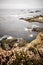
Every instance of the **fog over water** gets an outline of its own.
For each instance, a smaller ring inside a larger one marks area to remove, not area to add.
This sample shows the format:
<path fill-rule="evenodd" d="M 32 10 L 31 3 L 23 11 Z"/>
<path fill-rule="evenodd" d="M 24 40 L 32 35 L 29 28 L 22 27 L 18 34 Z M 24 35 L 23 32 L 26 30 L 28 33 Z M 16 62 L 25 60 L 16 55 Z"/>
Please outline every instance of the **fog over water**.
<path fill-rule="evenodd" d="M 22 17 L 24 18 L 29 17 L 30 17 L 38 15 L 43 15 L 43 9 L 39 9 L 39 12 L 34 12 L 38 9 L 0 9 L 0 36 L 7 35 L 8 35 L 16 37 L 23 38 L 30 41 L 34 39 L 35 39 L 35 38 L 37 34 L 37 32 L 32 32 L 32 31 L 27 29 L 27 27 L 35 27 L 33 26 L 43 27 L 43 24 L 41 23 L 42 24 L 38 23 L 34 22 L 36 23 L 31 23 L 18 19 Z M 33 11 L 33 13 L 29 13 L 32 11 Z"/>
<path fill-rule="evenodd" d="M 43 8 L 43 0 L 0 0 L 0 9 L 23 9 L 36 8 Z"/>

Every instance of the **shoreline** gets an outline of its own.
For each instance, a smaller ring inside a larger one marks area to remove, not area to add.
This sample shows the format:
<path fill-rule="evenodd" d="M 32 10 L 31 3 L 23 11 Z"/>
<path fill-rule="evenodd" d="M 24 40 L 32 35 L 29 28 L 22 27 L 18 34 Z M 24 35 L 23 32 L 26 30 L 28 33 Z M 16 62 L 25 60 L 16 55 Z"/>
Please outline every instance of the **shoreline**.
<path fill-rule="evenodd" d="M 30 18 L 20 18 L 20 20 L 24 20 L 28 22 L 36 22 L 43 23 L 43 15 L 38 15 L 40 16 L 34 16 Z"/>

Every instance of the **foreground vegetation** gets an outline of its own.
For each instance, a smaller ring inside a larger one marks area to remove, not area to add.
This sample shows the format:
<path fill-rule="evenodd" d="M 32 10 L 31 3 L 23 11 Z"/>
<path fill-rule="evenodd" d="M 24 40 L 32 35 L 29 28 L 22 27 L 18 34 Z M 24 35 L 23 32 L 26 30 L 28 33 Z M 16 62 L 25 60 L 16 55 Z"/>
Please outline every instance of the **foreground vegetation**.
<path fill-rule="evenodd" d="M 43 33 L 41 33 L 43 32 L 39 33 L 35 40 L 33 40 L 33 41 L 29 43 L 25 41 L 22 40 L 24 44 L 21 45 L 20 42 L 21 44 L 20 40 L 19 43 L 16 39 L 16 42 L 15 40 L 16 44 L 15 43 L 11 49 L 5 49 L 1 47 L 0 48 L 0 52 L 1 50 L 0 55 L 0 65 L 43 65 Z M 4 40 L 4 42 L 3 45 L 5 42 Z M 11 41 L 10 42 L 11 44 Z M 7 43 L 8 43 L 8 42 L 7 41 Z M 18 44 L 17 45 L 17 43 L 18 43 Z"/>

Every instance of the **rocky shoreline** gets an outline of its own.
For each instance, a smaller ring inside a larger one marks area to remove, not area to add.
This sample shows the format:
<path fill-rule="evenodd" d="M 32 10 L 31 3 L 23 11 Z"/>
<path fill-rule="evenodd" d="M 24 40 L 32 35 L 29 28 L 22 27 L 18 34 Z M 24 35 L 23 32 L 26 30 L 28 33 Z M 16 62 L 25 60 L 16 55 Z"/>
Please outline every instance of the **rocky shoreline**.
<path fill-rule="evenodd" d="M 34 16 L 31 18 L 20 18 L 20 20 L 24 20 L 28 22 L 36 22 L 43 23 L 43 15 L 38 15 L 40 16 Z"/>
<path fill-rule="evenodd" d="M 17 45 L 17 40 L 16 40 L 16 45 L 15 45 L 16 47 L 13 47 L 11 50 L 5 50 L 0 47 L 0 51 L 2 51 L 0 52 L 0 65 L 43 65 L 43 32 L 40 32 L 37 36 L 35 40 L 31 41 L 30 43 L 23 41 L 23 39 L 21 39 L 18 41 L 19 45 Z M 19 44 L 23 42 L 24 45 Z M 19 41 L 22 41 L 22 42 Z M 4 41 L 4 42 L 6 42 Z M 11 41 L 10 42 L 11 42 Z M 15 42 L 15 41 L 14 41 Z M 7 42 L 8 43 L 8 42 Z M 20 42 L 20 43 L 19 42 Z M 21 45 L 21 46 L 20 45 Z"/>

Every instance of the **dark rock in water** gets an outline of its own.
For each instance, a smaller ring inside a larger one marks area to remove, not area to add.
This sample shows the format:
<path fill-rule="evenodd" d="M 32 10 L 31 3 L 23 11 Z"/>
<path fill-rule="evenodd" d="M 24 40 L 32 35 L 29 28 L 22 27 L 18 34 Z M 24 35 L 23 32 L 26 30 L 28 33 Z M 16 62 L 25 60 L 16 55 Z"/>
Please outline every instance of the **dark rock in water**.
<path fill-rule="evenodd" d="M 24 46 L 26 42 L 24 39 L 20 38 L 15 38 L 10 36 L 8 37 L 3 37 L 0 41 L 1 44 L 0 45 L 2 48 L 2 49 L 7 50 L 9 50 L 13 48 L 14 47 L 18 47 L 16 46 L 20 47 Z"/>
<path fill-rule="evenodd" d="M 5 39 L 7 40 L 2 40 L 2 41 L 1 45 L 3 49 L 8 50 L 12 48 L 15 42 L 17 42 L 17 39 Z"/>
<path fill-rule="evenodd" d="M 37 28 L 33 28 L 32 31 L 39 32 L 43 32 L 43 28 L 35 27 Z"/>
<path fill-rule="evenodd" d="M 35 11 L 36 13 L 41 12 L 40 10 L 37 10 Z"/>
<path fill-rule="evenodd" d="M 29 13 L 34 13 L 34 11 L 30 11 Z"/>
<path fill-rule="evenodd" d="M 16 41 L 17 43 L 17 39 L 10 36 L 6 37 L 8 36 L 4 36 L 0 39 L 0 43 L 2 44 L 0 44 L 3 49 L 6 50 L 10 50 L 13 46 Z"/>

